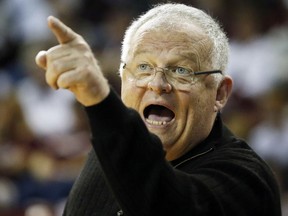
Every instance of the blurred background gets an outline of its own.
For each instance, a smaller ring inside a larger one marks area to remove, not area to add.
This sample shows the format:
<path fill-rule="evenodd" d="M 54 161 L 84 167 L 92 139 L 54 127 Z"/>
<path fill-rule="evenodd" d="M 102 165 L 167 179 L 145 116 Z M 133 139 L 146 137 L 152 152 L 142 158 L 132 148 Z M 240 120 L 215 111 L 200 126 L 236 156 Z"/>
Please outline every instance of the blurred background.
<path fill-rule="evenodd" d="M 34 62 L 35 55 L 41 50 L 55 45 L 56 41 L 48 29 L 46 19 L 48 15 L 55 15 L 84 37 L 91 46 L 111 84 L 119 93 L 120 83 L 117 74 L 120 56 L 121 42 L 125 30 L 133 18 L 147 10 L 153 5 L 165 1 L 141 0 L 0 0 L 0 216 L 60 216 L 68 193 L 83 164 L 90 149 L 89 131 L 83 110 L 70 93 L 64 90 L 53 91 L 46 85 L 43 71 L 37 68 Z M 228 72 L 235 80 L 235 86 L 230 100 L 223 113 L 226 124 L 239 136 L 244 138 L 270 165 L 276 174 L 281 188 L 283 216 L 288 215 L 288 24 L 288 0 L 185 0 L 176 2 L 185 3 L 203 9 L 221 22 L 230 40 L 231 54 Z"/>

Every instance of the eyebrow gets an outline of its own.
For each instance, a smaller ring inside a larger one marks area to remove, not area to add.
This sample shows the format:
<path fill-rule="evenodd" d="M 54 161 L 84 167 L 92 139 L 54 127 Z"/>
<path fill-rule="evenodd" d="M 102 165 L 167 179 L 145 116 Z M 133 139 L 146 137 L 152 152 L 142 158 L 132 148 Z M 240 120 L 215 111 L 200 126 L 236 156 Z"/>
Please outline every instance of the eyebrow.
<path fill-rule="evenodd" d="M 196 62 L 200 61 L 199 60 L 199 55 L 197 53 L 189 51 L 185 52 L 178 52 L 177 55 L 178 55 L 185 58 L 186 59 Z"/>
<path fill-rule="evenodd" d="M 199 70 L 201 65 L 199 56 L 197 52 L 186 51 L 184 52 L 180 51 L 175 55 L 183 57 L 184 59 L 192 62 L 196 64 L 195 65 L 198 67 Z"/>

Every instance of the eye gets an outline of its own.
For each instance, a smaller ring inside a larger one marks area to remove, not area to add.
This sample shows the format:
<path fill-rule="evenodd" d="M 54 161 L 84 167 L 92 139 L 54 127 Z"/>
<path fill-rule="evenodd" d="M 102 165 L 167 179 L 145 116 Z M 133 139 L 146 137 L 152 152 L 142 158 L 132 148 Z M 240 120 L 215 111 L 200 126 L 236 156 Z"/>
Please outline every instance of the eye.
<path fill-rule="evenodd" d="M 173 73 L 175 73 L 177 75 L 189 75 L 191 72 L 191 70 L 187 68 L 181 67 L 175 67 L 172 69 Z"/>
<path fill-rule="evenodd" d="M 143 63 L 144 64 L 139 64 L 137 68 L 140 72 L 149 72 L 151 69 L 152 68 L 149 64 Z"/>

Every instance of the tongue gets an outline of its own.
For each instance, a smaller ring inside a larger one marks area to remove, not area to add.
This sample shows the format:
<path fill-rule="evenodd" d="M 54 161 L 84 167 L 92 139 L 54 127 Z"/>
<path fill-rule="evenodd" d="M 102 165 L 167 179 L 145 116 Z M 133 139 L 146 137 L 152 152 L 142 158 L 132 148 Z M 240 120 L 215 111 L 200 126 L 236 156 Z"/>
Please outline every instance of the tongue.
<path fill-rule="evenodd" d="M 168 122 L 172 120 L 174 116 L 173 112 L 170 110 L 164 107 L 154 107 L 154 108 L 150 110 L 148 114 L 148 118 L 149 120 L 160 121 L 164 121 Z"/>

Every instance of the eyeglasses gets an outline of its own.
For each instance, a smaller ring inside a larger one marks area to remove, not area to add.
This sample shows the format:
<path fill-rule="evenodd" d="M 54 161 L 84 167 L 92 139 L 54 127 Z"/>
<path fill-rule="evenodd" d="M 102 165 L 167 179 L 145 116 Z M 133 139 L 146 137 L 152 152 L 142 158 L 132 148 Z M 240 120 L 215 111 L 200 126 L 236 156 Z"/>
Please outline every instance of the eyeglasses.
<path fill-rule="evenodd" d="M 186 67 L 178 66 L 171 66 L 163 68 L 161 67 L 155 67 L 147 63 L 143 63 L 133 67 L 127 67 L 126 63 L 123 63 L 123 69 L 127 69 L 129 73 L 130 78 L 132 78 L 135 82 L 137 87 L 145 87 L 152 80 L 153 80 L 157 72 L 160 72 L 164 74 L 167 81 L 169 83 L 173 85 L 173 87 L 179 90 L 189 91 L 191 87 L 191 85 L 195 84 L 198 80 L 198 76 L 201 75 L 208 75 L 218 73 L 222 74 L 222 70 L 200 71 L 195 71 L 195 72 L 191 69 Z"/>

